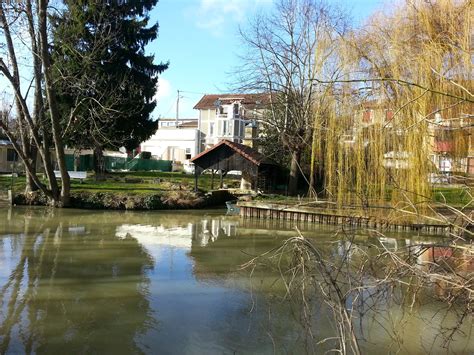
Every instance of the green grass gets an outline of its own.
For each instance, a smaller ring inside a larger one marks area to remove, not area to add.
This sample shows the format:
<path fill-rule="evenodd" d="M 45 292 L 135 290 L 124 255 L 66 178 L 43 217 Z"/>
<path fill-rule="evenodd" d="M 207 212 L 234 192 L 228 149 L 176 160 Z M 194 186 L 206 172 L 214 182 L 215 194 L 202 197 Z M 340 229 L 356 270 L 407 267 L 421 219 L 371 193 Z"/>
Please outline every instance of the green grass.
<path fill-rule="evenodd" d="M 107 180 L 101 181 L 96 181 L 93 175 L 81 182 L 72 178 L 71 183 L 72 191 L 85 191 L 118 192 L 138 194 L 143 193 L 158 193 L 162 191 L 190 190 L 194 189 L 194 175 L 179 173 L 153 172 L 123 172 L 107 174 Z M 211 175 L 200 175 L 198 182 L 199 189 L 206 191 L 211 190 Z M 26 178 L 21 176 L 13 179 L 13 190 L 18 192 L 25 190 Z M 0 175 L 0 191 L 5 191 L 11 188 L 12 184 L 12 178 L 8 176 L 4 176 Z M 223 183 L 230 187 L 237 187 L 240 182 L 237 178 L 225 177 Z M 219 185 L 219 177 L 215 175 L 214 182 L 214 188 L 217 189 Z M 138 182 L 127 182 L 127 179 L 142 180 Z"/>
<path fill-rule="evenodd" d="M 451 188 L 447 187 L 438 187 L 434 189 L 433 200 L 440 203 L 445 203 L 454 207 L 461 207 L 470 204 L 470 207 L 474 207 L 470 194 L 471 188 L 465 187 L 467 188 L 455 187 Z"/>
<path fill-rule="evenodd" d="M 82 183 L 77 180 L 71 180 L 72 186 L 72 191 L 107 192 L 112 192 L 132 194 L 148 194 L 153 193 L 157 194 L 168 191 L 190 190 L 194 189 L 194 175 L 180 173 L 160 172 L 121 172 L 108 174 L 106 181 L 96 181 L 93 174 Z M 471 202 L 471 198 L 469 194 L 470 189 L 466 187 L 435 187 L 433 190 L 433 201 L 441 203 L 446 203 L 454 207 L 459 207 L 464 206 Z M 274 201 L 274 202 L 295 203 L 299 201 L 297 197 L 288 197 L 280 195 L 271 195 L 264 199 L 269 202 Z M 199 189 L 206 191 L 211 190 L 211 175 L 204 174 L 199 176 Z M 12 184 L 12 178 L 8 176 L 4 176 L 0 175 L 0 191 L 5 191 L 11 188 Z M 25 188 L 25 177 L 19 177 L 13 179 L 13 189 L 17 192 L 22 192 Z M 238 178 L 224 177 L 224 183 L 229 187 L 238 187 L 240 182 Z M 218 189 L 219 183 L 219 177 L 216 175 L 214 179 L 214 188 Z M 127 179 L 139 179 L 141 182 L 126 182 Z M 390 196 L 389 190 L 387 196 Z"/>

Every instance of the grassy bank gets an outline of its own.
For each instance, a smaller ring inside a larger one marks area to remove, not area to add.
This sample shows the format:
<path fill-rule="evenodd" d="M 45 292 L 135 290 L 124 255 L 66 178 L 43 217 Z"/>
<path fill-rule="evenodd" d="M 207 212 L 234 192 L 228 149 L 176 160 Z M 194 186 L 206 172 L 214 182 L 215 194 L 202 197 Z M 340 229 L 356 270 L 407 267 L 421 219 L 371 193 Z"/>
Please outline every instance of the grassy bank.
<path fill-rule="evenodd" d="M 82 182 L 72 179 L 71 182 L 72 191 L 89 191 L 112 192 L 116 191 L 134 193 L 146 193 L 164 191 L 189 191 L 194 189 L 194 176 L 190 174 L 158 172 L 125 172 L 121 173 L 114 173 L 108 174 L 104 180 L 96 180 L 93 174 Z M 12 186 L 14 191 L 21 192 L 25 189 L 25 177 L 21 176 L 12 179 L 10 176 L 0 175 L 0 190 L 9 190 Z M 210 191 L 212 183 L 211 175 L 200 175 L 198 183 L 198 188 L 202 191 Z M 224 180 L 224 184 L 229 187 L 235 187 L 239 186 L 240 180 L 227 176 Z M 218 188 L 219 184 L 219 178 L 215 175 L 214 184 L 214 188 Z"/>
<path fill-rule="evenodd" d="M 153 209 L 176 208 L 198 208 L 210 203 L 202 200 L 203 193 L 194 194 L 194 176 L 180 173 L 152 172 L 122 172 L 108 174 L 104 180 L 96 180 L 93 175 L 81 182 L 77 180 L 72 180 L 72 200 L 74 207 L 87 208 L 136 209 Z M 462 207 L 472 203 L 469 187 L 434 187 L 432 202 L 445 203 L 454 207 Z M 13 178 L 0 175 L 0 191 L 5 191 L 12 188 L 15 194 L 21 194 L 25 188 L 25 177 L 19 177 Z M 263 197 L 267 202 L 297 203 L 304 202 L 309 200 L 277 195 Z M 200 175 L 198 187 L 200 191 L 204 193 L 211 190 L 212 180 L 210 175 Z M 29 201 L 23 197 L 16 201 L 20 204 L 27 203 L 44 204 L 44 198 L 37 194 L 33 200 Z M 225 177 L 224 182 L 225 186 L 232 188 L 238 187 L 240 183 L 239 178 Z M 219 176 L 214 177 L 214 188 L 219 187 Z"/>
<path fill-rule="evenodd" d="M 437 186 L 433 188 L 431 199 L 432 202 L 439 207 L 444 204 L 457 208 L 465 207 L 474 208 L 474 202 L 472 196 L 471 197 L 472 188 L 466 186 L 462 187 L 457 186 L 445 187 L 439 187 Z M 275 195 L 263 195 L 256 198 L 263 201 L 271 203 L 294 204 L 304 204 L 314 202 L 312 198 Z M 391 191 L 387 189 L 387 204 L 390 198 Z M 360 204 L 360 201 L 356 201 L 354 205 Z"/>
<path fill-rule="evenodd" d="M 230 199 L 232 197 L 216 194 L 204 194 L 211 189 L 212 184 L 210 175 L 203 175 L 199 177 L 198 192 L 194 192 L 194 176 L 180 173 L 138 172 L 126 173 L 116 173 L 108 174 L 104 180 L 96 180 L 93 175 L 82 182 L 75 180 L 71 180 L 71 207 L 77 208 L 98 209 L 156 210 L 163 209 L 177 209 L 200 208 L 222 205 L 226 199 Z M 39 192 L 27 196 L 23 194 L 26 182 L 25 177 L 0 176 L 0 191 L 4 190 L 13 189 L 15 197 L 14 203 L 20 205 L 47 205 L 47 199 Z M 239 180 L 229 177 L 225 177 L 224 184 L 229 187 L 238 186 Z M 214 188 L 218 188 L 219 180 L 217 175 L 214 180 Z"/>

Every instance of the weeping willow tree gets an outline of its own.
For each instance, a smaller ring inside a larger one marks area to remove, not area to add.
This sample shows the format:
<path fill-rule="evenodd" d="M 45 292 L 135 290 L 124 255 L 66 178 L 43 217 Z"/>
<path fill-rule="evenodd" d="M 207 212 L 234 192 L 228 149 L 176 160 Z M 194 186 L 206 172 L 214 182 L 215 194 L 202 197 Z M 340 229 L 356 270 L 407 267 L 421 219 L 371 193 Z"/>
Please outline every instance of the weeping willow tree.
<path fill-rule="evenodd" d="M 409 1 L 392 10 L 390 14 L 375 14 L 362 29 L 340 38 L 338 60 L 344 68 L 344 79 L 334 81 L 316 80 L 316 85 L 329 88 L 332 94 L 328 96 L 325 114 L 314 114 L 312 154 L 312 173 L 319 168 L 324 176 L 326 196 L 340 206 L 355 204 L 366 206 L 385 204 L 388 199 L 393 206 L 417 213 L 427 206 L 432 192 L 430 175 L 438 170 L 434 157 L 436 153 L 443 153 L 458 164 L 467 157 L 469 146 L 469 118 L 472 118 L 473 97 L 472 30 L 473 6 L 471 1 L 441 0 L 431 2 Z"/>

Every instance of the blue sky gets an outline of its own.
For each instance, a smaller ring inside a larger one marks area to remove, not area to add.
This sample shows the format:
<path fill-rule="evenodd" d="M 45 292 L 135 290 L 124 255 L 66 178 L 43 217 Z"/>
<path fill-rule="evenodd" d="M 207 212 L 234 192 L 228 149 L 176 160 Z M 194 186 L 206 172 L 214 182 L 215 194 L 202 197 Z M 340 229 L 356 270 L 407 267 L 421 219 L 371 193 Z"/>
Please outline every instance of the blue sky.
<path fill-rule="evenodd" d="M 160 77 L 157 96 L 158 104 L 153 117 L 176 117 L 176 108 L 177 90 L 183 91 L 181 95 L 179 109 L 181 118 L 197 117 L 197 111 L 191 109 L 204 93 L 224 93 L 229 91 L 229 86 L 232 81 L 232 71 L 238 64 L 238 56 L 241 44 L 238 34 L 239 25 L 245 26 L 246 22 L 259 11 L 269 11 L 277 0 L 160 0 L 151 13 L 151 21 L 159 21 L 160 29 L 158 39 L 148 46 L 148 53 L 155 54 L 155 61 L 171 62 L 169 68 Z M 350 10 L 355 23 L 360 23 L 375 10 L 381 6 L 382 0 L 341 0 L 337 2 Z"/>

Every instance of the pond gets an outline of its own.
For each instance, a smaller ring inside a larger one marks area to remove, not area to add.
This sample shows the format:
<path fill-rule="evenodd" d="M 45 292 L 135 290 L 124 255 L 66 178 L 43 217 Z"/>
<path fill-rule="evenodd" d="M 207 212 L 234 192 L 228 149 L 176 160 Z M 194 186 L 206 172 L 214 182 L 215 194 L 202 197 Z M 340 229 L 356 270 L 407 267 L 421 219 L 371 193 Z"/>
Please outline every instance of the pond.
<path fill-rule="evenodd" d="M 308 347 L 307 335 L 297 306 L 285 296 L 285 288 L 276 269 L 263 266 L 254 272 L 241 266 L 254 257 L 280 245 L 296 233 L 291 224 L 283 222 L 244 220 L 234 216 L 225 216 L 222 211 L 125 212 L 73 210 L 53 210 L 41 208 L 0 209 L 0 353 L 97 354 L 129 354 L 134 353 L 189 354 L 302 353 L 329 349 L 334 345 L 327 341 Z M 357 332 L 364 335 L 363 352 L 384 353 L 399 350 L 414 353 L 429 351 L 437 353 L 448 352 L 437 335 L 436 324 L 455 321 L 455 313 L 438 314 L 436 304 L 417 305 L 417 314 L 425 313 L 424 319 L 406 314 L 403 320 L 403 345 L 394 347 L 394 341 L 383 330 L 391 320 L 381 319 L 377 322 L 360 322 Z M 333 228 L 320 226 L 302 226 L 302 233 L 317 245 L 324 245 L 329 252 L 338 253 L 341 247 Z M 313 342 L 335 336 L 330 312 L 322 307 L 315 307 L 312 323 Z M 383 237 L 381 241 L 389 248 L 397 248 L 410 243 L 439 241 L 439 238 L 396 234 Z M 448 350 L 463 353 L 474 353 L 474 337 L 470 333 L 471 318 L 468 325 Z M 369 237 L 361 233 L 356 242 L 363 246 Z M 311 301 L 317 306 L 323 302 L 315 296 Z"/>

